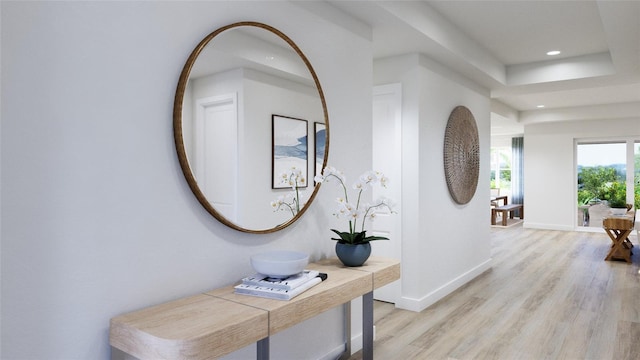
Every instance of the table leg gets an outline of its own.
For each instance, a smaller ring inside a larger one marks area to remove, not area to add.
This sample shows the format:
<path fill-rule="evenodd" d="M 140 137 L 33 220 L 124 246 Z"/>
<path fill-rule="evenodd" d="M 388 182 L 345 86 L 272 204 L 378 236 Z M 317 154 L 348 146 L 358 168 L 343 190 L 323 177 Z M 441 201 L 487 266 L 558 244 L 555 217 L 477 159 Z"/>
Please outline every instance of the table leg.
<path fill-rule="evenodd" d="M 257 360 L 269 360 L 269 337 L 267 337 L 262 339 L 257 342 Z"/>
<path fill-rule="evenodd" d="M 623 259 L 629 263 L 631 262 L 630 255 L 630 249 L 626 245 L 626 240 L 631 231 L 631 230 L 606 229 L 606 231 L 613 243 L 611 248 L 605 259 L 606 260 L 610 260 L 615 258 L 619 259 Z"/>
<path fill-rule="evenodd" d="M 497 212 L 495 208 L 492 208 L 491 211 L 491 225 L 496 225 L 496 214 Z"/>
<path fill-rule="evenodd" d="M 362 360 L 373 360 L 373 328 L 374 324 L 373 317 L 373 292 L 370 292 L 363 295 L 362 300 L 363 314 L 363 348 L 362 353 L 363 355 Z"/>
<path fill-rule="evenodd" d="M 337 360 L 345 360 L 351 358 L 351 347 L 352 349 L 351 342 L 351 301 L 347 301 L 343 306 L 344 310 L 344 328 L 346 347 L 345 345 L 345 350 L 340 356 Z"/>

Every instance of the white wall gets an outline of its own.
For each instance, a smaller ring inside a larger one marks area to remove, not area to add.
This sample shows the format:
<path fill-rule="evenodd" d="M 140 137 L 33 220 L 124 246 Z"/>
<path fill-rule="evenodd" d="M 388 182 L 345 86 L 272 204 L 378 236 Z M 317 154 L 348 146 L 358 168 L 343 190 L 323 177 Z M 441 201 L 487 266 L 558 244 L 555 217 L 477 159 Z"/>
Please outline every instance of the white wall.
<path fill-rule="evenodd" d="M 570 121 L 551 123 L 544 123 L 525 125 L 524 152 L 524 192 L 526 208 L 526 214 L 523 226 L 531 228 L 536 228 L 562 230 L 575 230 L 577 217 L 576 178 L 574 139 L 640 139 L 640 118 L 633 119 Z"/>
<path fill-rule="evenodd" d="M 241 176 L 242 188 L 249 188 L 253 190 L 244 193 L 241 202 L 242 224 L 250 224 L 257 228 L 269 228 L 287 221 L 293 216 L 289 211 L 281 211 L 274 213 L 271 207 L 270 202 L 292 191 L 291 188 L 275 190 L 271 189 L 271 182 L 261 181 L 257 183 L 258 174 L 272 173 L 272 130 L 271 115 L 273 114 L 307 120 L 307 179 L 309 186 L 300 192 L 307 194 L 307 199 L 313 190 L 313 171 L 315 162 L 313 122 L 324 122 L 324 115 L 322 111 L 322 105 L 316 89 L 293 83 L 283 81 L 275 82 L 271 81 L 270 77 L 260 76 L 254 76 L 244 80 L 245 96 L 252 99 L 251 106 L 245 107 L 244 143 L 245 160 L 241 165 Z M 255 201 L 259 201 L 264 207 L 249 206 Z M 255 119 L 267 119 L 259 127 Z M 276 178 L 281 174 L 275 173 Z"/>
<path fill-rule="evenodd" d="M 510 135 L 508 136 L 491 136 L 490 143 L 492 148 L 493 147 L 509 147 L 509 149 L 512 145 L 512 138 L 521 136 L 523 135 Z"/>
<path fill-rule="evenodd" d="M 109 359 L 108 331 L 109 319 L 116 315 L 233 283 L 250 272 L 249 255 L 269 249 L 288 248 L 309 252 L 314 260 L 334 253 L 329 229 L 345 225 L 330 218 L 334 193 L 323 188 L 310 210 L 296 224 L 281 232 L 260 236 L 238 232 L 221 225 L 199 205 L 186 183 L 179 166 L 173 144 L 172 121 L 173 98 L 178 78 L 187 56 L 200 39 L 218 27 L 240 20 L 257 20 L 276 27 L 294 40 L 313 64 L 324 89 L 329 112 L 331 136 L 330 162 L 353 178 L 371 166 L 371 41 L 337 26 L 344 17 L 329 22 L 290 2 L 7 2 L 1 2 L 2 59 L 1 199 L 2 359 Z M 321 358 L 341 344 L 342 329 L 340 308 L 275 336 L 271 345 L 273 358 Z M 252 358 L 255 346 L 233 355 L 238 358 Z"/>
<path fill-rule="evenodd" d="M 252 229 L 267 229 L 290 220 L 293 215 L 288 211 L 274 212 L 269 203 L 292 189 L 277 190 L 271 189 L 272 157 L 272 114 L 287 116 L 307 120 L 309 154 L 307 170 L 308 179 L 313 179 L 314 157 L 313 122 L 325 122 L 321 102 L 316 88 L 269 75 L 252 69 L 234 69 L 222 73 L 199 78 L 191 82 L 187 92 L 192 98 L 192 106 L 184 106 L 188 109 L 195 108 L 195 102 L 207 97 L 231 94 L 238 94 L 239 137 L 238 188 L 242 190 L 237 198 L 236 206 L 238 213 L 237 219 L 228 219 L 242 227 Z M 194 151 L 191 142 L 184 142 L 188 151 Z M 193 134 L 185 131 L 185 138 L 192 138 Z M 269 178 L 263 178 L 263 174 L 269 174 Z M 308 198 L 313 189 L 309 187 Z M 303 193 L 307 194 L 307 189 L 302 189 Z"/>
<path fill-rule="evenodd" d="M 402 300 L 398 306 L 408 309 L 419 311 L 429 306 L 490 267 L 489 215 L 487 201 L 489 194 L 490 103 L 488 92 L 423 56 L 416 54 L 378 60 L 374 63 L 375 75 L 374 82 L 378 85 L 398 82 L 402 84 L 403 113 L 402 128 L 402 176 L 403 180 L 402 211 L 403 215 L 402 232 Z M 479 181 L 474 198 L 467 205 L 458 205 L 451 198 L 445 181 L 443 161 L 444 133 L 450 113 L 459 104 L 469 108 L 474 115 L 479 131 L 481 159 Z"/>

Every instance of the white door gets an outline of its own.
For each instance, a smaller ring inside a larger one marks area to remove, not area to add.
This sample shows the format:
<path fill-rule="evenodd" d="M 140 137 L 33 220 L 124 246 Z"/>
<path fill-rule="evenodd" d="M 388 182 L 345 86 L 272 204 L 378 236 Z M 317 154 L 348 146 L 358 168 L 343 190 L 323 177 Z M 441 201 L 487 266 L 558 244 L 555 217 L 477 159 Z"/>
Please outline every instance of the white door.
<path fill-rule="evenodd" d="M 389 237 L 389 241 L 384 240 L 372 242 L 372 255 L 400 259 L 402 246 L 401 219 L 403 215 L 400 211 L 401 191 L 402 180 L 401 173 L 401 85 L 397 84 L 374 86 L 373 97 L 373 169 L 381 171 L 391 180 L 387 188 L 374 187 L 373 199 L 385 196 L 395 201 L 395 210 L 399 212 L 395 214 L 380 214 L 372 224 L 373 235 Z M 401 279 L 374 291 L 374 299 L 393 303 L 397 303 L 401 296 Z"/>
<path fill-rule="evenodd" d="M 226 218 L 235 222 L 237 218 L 237 189 L 238 139 L 238 124 L 236 98 L 234 94 L 199 99 L 196 103 L 197 110 L 195 132 L 195 176 L 200 188 L 213 207 Z M 218 154 L 226 154 L 222 157 Z"/>

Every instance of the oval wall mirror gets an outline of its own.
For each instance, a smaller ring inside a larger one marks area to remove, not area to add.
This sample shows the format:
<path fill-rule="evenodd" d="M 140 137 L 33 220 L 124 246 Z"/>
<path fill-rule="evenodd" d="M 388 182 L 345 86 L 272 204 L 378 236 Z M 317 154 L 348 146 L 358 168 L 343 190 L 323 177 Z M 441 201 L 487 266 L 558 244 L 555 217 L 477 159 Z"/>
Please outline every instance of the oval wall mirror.
<path fill-rule="evenodd" d="M 239 22 L 218 29 L 204 38 L 191 53 L 181 73 L 175 97 L 173 118 L 174 138 L 180 164 L 189 186 L 198 200 L 209 213 L 224 224 L 237 230 L 250 233 L 268 233 L 280 230 L 294 223 L 307 209 L 317 194 L 319 185 L 314 186 L 313 176 L 326 166 L 329 144 L 329 125 L 326 104 L 320 83 L 310 62 L 291 39 L 273 27 L 257 22 Z M 296 193 L 295 189 L 281 181 L 282 174 L 294 169 L 300 180 L 297 189 L 299 204 L 297 208 L 292 198 Z"/>

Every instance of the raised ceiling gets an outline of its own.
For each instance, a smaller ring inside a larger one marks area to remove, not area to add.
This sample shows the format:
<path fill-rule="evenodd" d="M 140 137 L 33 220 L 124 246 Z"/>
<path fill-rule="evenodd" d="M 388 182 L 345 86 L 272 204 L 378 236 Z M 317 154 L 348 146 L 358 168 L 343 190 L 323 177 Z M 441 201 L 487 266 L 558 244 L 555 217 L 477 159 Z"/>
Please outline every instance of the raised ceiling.
<path fill-rule="evenodd" d="M 493 100 L 492 126 L 501 122 L 500 127 L 494 126 L 492 133 L 511 133 L 521 131 L 524 124 L 548 121 L 565 121 L 585 119 L 606 120 L 616 118 L 638 118 L 640 114 L 640 1 L 552 1 L 477 1 L 329 1 L 332 5 L 370 27 L 372 31 L 374 57 L 378 58 L 411 53 L 422 53 L 489 89 Z M 560 50 L 561 54 L 552 58 L 545 54 L 551 50 Z"/>

